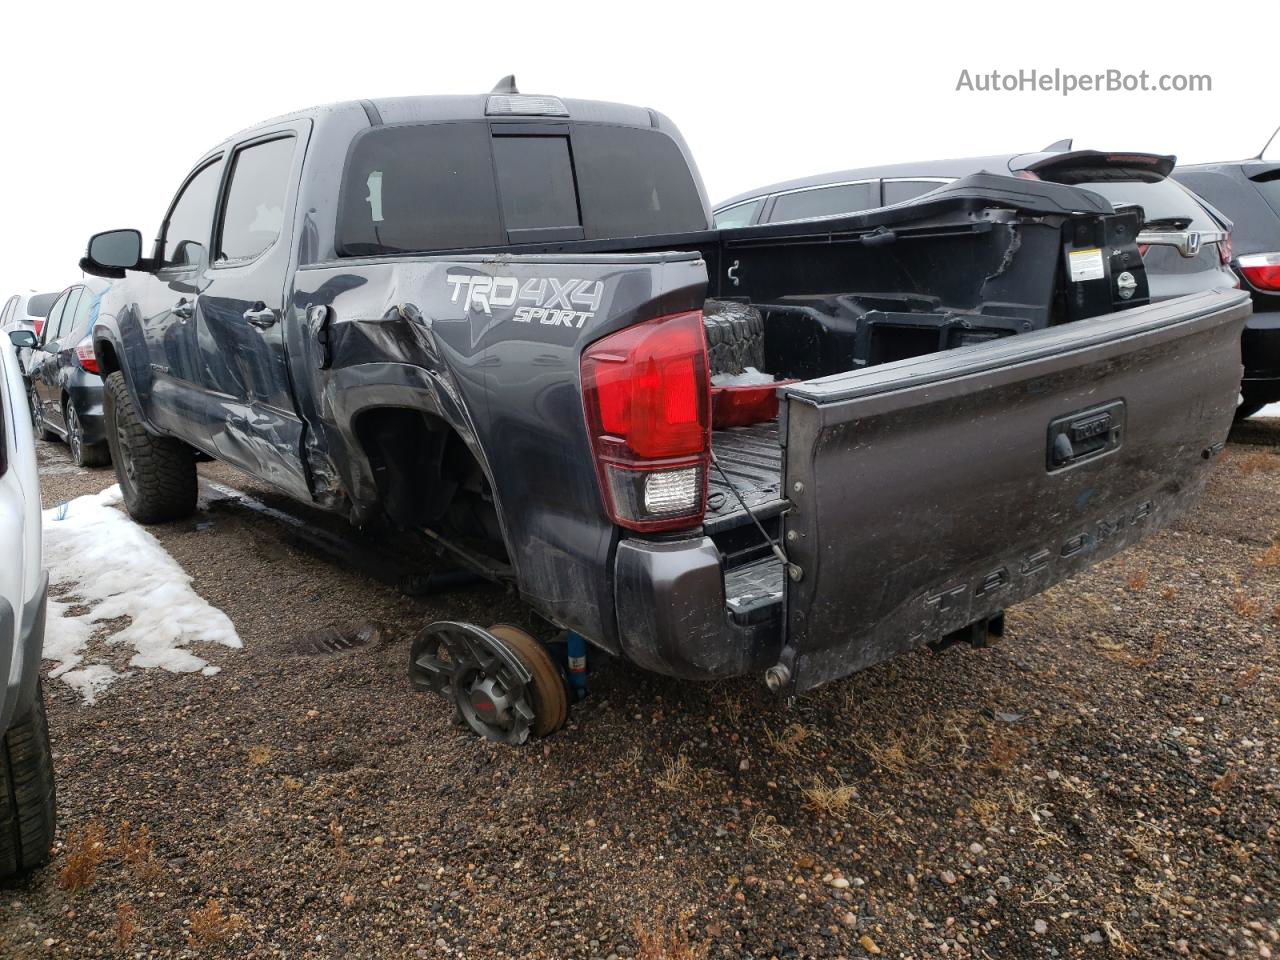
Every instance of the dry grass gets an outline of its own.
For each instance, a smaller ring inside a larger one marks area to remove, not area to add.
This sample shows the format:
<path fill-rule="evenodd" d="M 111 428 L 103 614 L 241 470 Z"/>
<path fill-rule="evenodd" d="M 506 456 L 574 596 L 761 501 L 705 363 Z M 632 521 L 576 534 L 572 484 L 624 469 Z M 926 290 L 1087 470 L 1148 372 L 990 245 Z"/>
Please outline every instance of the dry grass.
<path fill-rule="evenodd" d="M 1239 462 L 1239 471 L 1242 476 L 1249 476 L 1257 472 L 1272 472 L 1280 465 L 1280 459 L 1270 453 L 1258 452 L 1242 457 Z"/>
<path fill-rule="evenodd" d="M 233 937 L 243 923 L 242 918 L 235 914 L 230 915 L 225 912 L 219 900 L 210 897 L 205 906 L 192 912 L 189 917 L 190 930 L 188 941 L 193 948 L 218 946 L 225 943 Z"/>
<path fill-rule="evenodd" d="M 1280 543 L 1274 543 L 1268 549 L 1262 552 L 1256 560 L 1256 564 L 1261 567 L 1268 568 L 1280 567 Z"/>
<path fill-rule="evenodd" d="M 1167 642 L 1166 634 L 1157 634 L 1152 641 L 1152 646 L 1144 653 L 1132 653 L 1125 649 L 1122 644 L 1117 643 L 1097 644 L 1102 648 L 1105 655 L 1114 660 L 1137 667 L 1143 667 L 1148 666 L 1157 660 L 1163 653 Z"/>
<path fill-rule="evenodd" d="M 786 727 L 780 735 L 775 735 L 772 730 L 766 729 L 766 738 L 771 748 L 782 755 L 798 759 L 801 753 L 801 746 L 808 740 L 820 737 L 816 729 L 799 723 L 792 723 Z"/>
<path fill-rule="evenodd" d="M 847 811 L 852 800 L 857 794 L 856 788 L 846 783 L 839 776 L 834 784 L 828 784 L 819 777 L 814 777 L 812 785 L 804 789 L 804 795 L 809 806 L 822 815 L 842 815 Z"/>
<path fill-rule="evenodd" d="M 668 757 L 663 759 L 663 771 L 653 777 L 655 784 L 660 788 L 669 792 L 678 792 L 693 780 L 693 770 L 682 749 L 674 758 Z"/>
<path fill-rule="evenodd" d="M 141 880 L 152 881 L 156 879 L 163 873 L 163 866 L 155 855 L 153 842 L 148 827 L 144 824 L 135 831 L 131 831 L 129 821 L 123 821 L 120 826 L 115 846 L 112 852 L 132 868 Z"/>
<path fill-rule="evenodd" d="M 251 767 L 259 767 L 264 765 L 270 761 L 274 753 L 273 747 L 265 745 L 256 745 L 249 748 L 247 755 L 247 764 Z"/>
<path fill-rule="evenodd" d="M 72 832 L 68 838 L 66 850 L 66 860 L 59 874 L 59 883 L 62 888 L 73 892 L 90 886 L 96 879 L 97 869 L 106 853 L 105 830 L 99 821 L 92 820 L 79 831 Z"/>
<path fill-rule="evenodd" d="M 1127 582 L 1128 589 L 1132 591 L 1138 591 L 1144 589 L 1148 584 L 1148 574 L 1144 571 L 1138 571 L 1129 578 Z"/>
<path fill-rule="evenodd" d="M 660 908 L 649 920 L 637 920 L 634 927 L 637 943 L 636 960 L 706 960 L 709 954 L 710 943 L 692 940 L 686 928 L 690 914 L 682 914 L 677 922 L 667 922 L 664 911 Z"/>
<path fill-rule="evenodd" d="M 855 745 L 862 750 L 877 768 L 896 776 L 903 776 L 911 769 L 930 765 L 938 761 L 941 739 L 937 727 L 938 721 L 932 716 L 918 717 L 913 726 L 880 736 L 861 730 L 854 738 Z"/>
<path fill-rule="evenodd" d="M 1230 770 L 1214 780 L 1211 785 L 1211 790 L 1216 793 L 1223 793 L 1229 791 L 1235 784 L 1239 777 L 1238 771 Z"/>
<path fill-rule="evenodd" d="M 757 814 L 753 820 L 748 835 L 748 839 L 752 844 L 768 849 L 778 850 L 783 848 L 786 844 L 787 830 L 780 825 L 772 815 Z"/>
<path fill-rule="evenodd" d="M 1256 619 L 1262 609 L 1262 601 L 1243 590 L 1236 590 L 1231 596 L 1230 604 L 1232 609 L 1238 616 L 1248 619 Z"/>
<path fill-rule="evenodd" d="M 1003 727 L 995 727 L 986 754 L 986 764 L 995 771 L 1002 773 L 1008 773 L 1023 756 L 1026 750 L 1026 743 L 1022 738 L 1013 735 Z"/>
<path fill-rule="evenodd" d="M 123 952 L 128 950 L 137 931 L 137 912 L 133 906 L 127 902 L 122 901 L 117 904 L 114 926 L 114 935 L 117 949 Z"/>

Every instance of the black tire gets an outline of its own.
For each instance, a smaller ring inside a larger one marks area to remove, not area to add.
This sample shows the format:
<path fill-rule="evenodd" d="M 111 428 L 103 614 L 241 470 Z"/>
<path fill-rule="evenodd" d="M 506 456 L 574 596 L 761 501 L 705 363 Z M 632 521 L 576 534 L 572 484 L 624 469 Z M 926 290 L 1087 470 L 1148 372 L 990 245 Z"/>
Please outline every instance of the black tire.
<path fill-rule="evenodd" d="M 152 435 L 144 426 L 121 372 L 110 373 L 105 382 L 104 403 L 108 442 L 126 507 L 131 517 L 140 523 L 149 524 L 171 521 L 187 517 L 195 511 L 197 499 L 197 479 L 194 452 L 189 446 L 174 438 Z"/>
<path fill-rule="evenodd" d="M 101 467 L 110 463 L 110 454 L 106 443 L 87 444 L 84 440 L 82 424 L 75 406 L 69 400 L 64 403 L 64 421 L 67 427 L 67 443 L 74 463 L 80 467 Z"/>
<path fill-rule="evenodd" d="M 34 704 L 26 716 L 14 722 L 0 743 L 0 881 L 12 880 L 48 862 L 55 828 L 56 802 L 52 759 L 42 687 L 38 687 Z"/>
<path fill-rule="evenodd" d="M 1237 407 L 1234 417 L 1236 421 L 1241 421 L 1253 416 L 1260 411 L 1263 407 L 1267 405 L 1265 402 L 1246 400 Z"/>
<path fill-rule="evenodd" d="M 33 428 L 37 438 L 48 442 L 52 442 L 60 439 L 57 434 L 46 427 L 39 401 L 38 395 L 33 388 L 29 395 L 32 416 Z"/>
<path fill-rule="evenodd" d="M 764 322 L 759 310 L 751 305 L 729 301 L 707 300 L 704 305 L 704 329 L 707 340 L 710 374 L 742 374 L 747 366 L 764 370 Z"/>

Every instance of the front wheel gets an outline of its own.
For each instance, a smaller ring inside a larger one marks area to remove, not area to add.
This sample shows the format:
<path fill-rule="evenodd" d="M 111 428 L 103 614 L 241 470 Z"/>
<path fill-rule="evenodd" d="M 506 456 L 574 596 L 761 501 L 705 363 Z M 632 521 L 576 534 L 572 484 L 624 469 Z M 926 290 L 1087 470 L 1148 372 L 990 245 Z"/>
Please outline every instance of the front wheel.
<path fill-rule="evenodd" d="M 37 688 L 36 699 L 27 715 L 15 721 L 0 741 L 0 881 L 14 879 L 48 862 L 57 813 L 51 749 L 42 688 Z"/>
<path fill-rule="evenodd" d="M 121 371 L 110 373 L 105 382 L 104 401 L 108 442 L 126 507 L 131 517 L 140 523 L 151 524 L 184 518 L 196 511 L 197 483 L 195 459 L 193 449 L 175 438 L 154 435 L 146 430 Z"/>

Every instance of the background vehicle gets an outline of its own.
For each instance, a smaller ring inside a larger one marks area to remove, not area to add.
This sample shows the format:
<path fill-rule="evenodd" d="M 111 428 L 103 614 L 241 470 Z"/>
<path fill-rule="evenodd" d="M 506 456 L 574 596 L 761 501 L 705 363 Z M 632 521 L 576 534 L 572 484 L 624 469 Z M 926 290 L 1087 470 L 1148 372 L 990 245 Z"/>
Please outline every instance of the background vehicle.
<path fill-rule="evenodd" d="M 196 451 L 230 462 L 303 501 L 419 537 L 423 546 L 514 587 L 543 620 L 648 669 L 695 680 L 761 671 L 776 692 L 799 692 L 917 646 L 998 628 L 1002 609 L 1117 551 L 1179 514 L 1196 495 L 1225 437 L 1237 399 L 1239 337 L 1249 301 L 1236 290 L 1149 304 L 1134 211 L 1117 212 L 1102 196 L 1054 183 L 975 174 L 906 205 L 828 221 L 715 232 L 693 161 L 670 120 L 646 108 L 517 94 L 509 81 L 489 96 L 407 98 L 337 104 L 264 123 L 222 143 L 200 160 L 179 190 L 148 258 L 136 230 L 95 234 L 81 267 L 121 281 L 105 296 L 92 341 L 105 381 L 108 434 L 127 509 L 143 523 L 183 518 L 196 507 Z M 563 723 L 566 697 L 543 648 L 512 627 L 437 622 L 414 642 L 410 671 L 417 685 L 449 695 L 475 732 L 512 743 Z M 789 383 L 764 390 L 775 406 L 744 427 L 712 429 L 707 338 L 729 312 L 734 335 L 760 330 L 760 369 Z"/>
<path fill-rule="evenodd" d="M 59 295 L 51 307 L 37 346 L 29 355 L 25 365 L 31 392 L 33 415 L 37 431 L 43 439 L 64 439 L 75 462 L 78 466 L 103 466 L 110 462 L 103 417 L 103 385 L 89 334 L 98 310 L 101 295 L 109 285 L 96 278 L 70 286 Z"/>
<path fill-rule="evenodd" d="M 32 330 L 39 336 L 50 308 L 58 296 L 57 292 L 41 293 L 31 292 L 12 295 L 0 311 L 0 335 L 19 330 Z M 30 351 L 21 348 L 18 352 L 19 365 L 25 374 L 26 364 L 30 357 Z"/>
<path fill-rule="evenodd" d="M 1231 265 L 1253 298 L 1253 313 L 1247 323 L 1242 342 L 1245 371 L 1241 416 L 1250 416 L 1268 403 L 1280 401 L 1280 163 L 1251 159 L 1240 161 L 1178 166 L 1172 175 L 1233 221 Z"/>
<path fill-rule="evenodd" d="M 58 296 L 57 292 L 43 293 L 31 292 L 16 294 L 10 297 L 0 311 L 0 333 L 7 333 L 15 330 L 28 329 L 40 334 L 51 306 Z"/>
<path fill-rule="evenodd" d="M 719 228 L 837 216 L 911 200 L 956 179 L 982 171 L 1004 173 L 1081 187 L 1101 194 L 1118 207 L 1141 206 L 1144 216 L 1139 242 L 1153 301 L 1205 290 L 1240 285 L 1228 265 L 1232 255 L 1231 222 L 1169 177 L 1176 158 L 1149 154 L 1072 150 L 1070 141 L 1062 141 L 1036 153 L 928 161 L 856 169 L 798 179 L 755 189 L 718 204 L 713 215 Z"/>
<path fill-rule="evenodd" d="M 8 336 L 0 344 L 0 675 L 8 679 L 0 687 L 0 879 L 8 879 L 47 862 L 55 826 L 55 800 L 52 759 L 39 672 L 44 632 L 48 578 L 42 567 L 41 504 L 27 396 Z M 29 339 L 34 333 L 20 330 L 15 336 Z"/>

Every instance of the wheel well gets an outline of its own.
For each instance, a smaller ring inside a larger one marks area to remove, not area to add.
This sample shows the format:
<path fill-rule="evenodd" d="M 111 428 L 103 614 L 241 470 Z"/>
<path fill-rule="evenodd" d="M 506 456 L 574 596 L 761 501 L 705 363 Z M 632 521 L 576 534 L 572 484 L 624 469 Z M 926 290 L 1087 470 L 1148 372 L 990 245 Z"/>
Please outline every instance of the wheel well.
<path fill-rule="evenodd" d="M 486 541 L 505 552 L 489 479 L 457 430 L 439 417 L 412 408 L 386 407 L 361 412 L 353 422 L 354 431 L 371 468 L 383 513 L 394 525 L 407 529 L 431 529 L 450 536 Z"/>
<path fill-rule="evenodd" d="M 99 361 L 101 375 L 104 380 L 108 375 L 121 369 L 114 347 L 109 340 L 102 339 L 95 342 L 95 352 Z"/>

